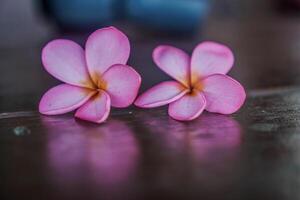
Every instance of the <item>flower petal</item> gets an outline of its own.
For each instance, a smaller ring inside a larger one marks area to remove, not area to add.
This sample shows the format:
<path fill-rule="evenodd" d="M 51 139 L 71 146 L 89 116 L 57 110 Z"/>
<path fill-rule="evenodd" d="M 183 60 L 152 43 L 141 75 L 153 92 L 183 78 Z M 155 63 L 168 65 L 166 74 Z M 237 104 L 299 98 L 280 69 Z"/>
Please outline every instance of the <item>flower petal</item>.
<path fill-rule="evenodd" d="M 189 121 L 194 119 L 198 117 L 204 110 L 206 105 L 206 101 L 204 95 L 199 92 L 192 92 L 194 93 L 185 95 L 178 100 L 174 102 L 173 102 L 169 105 L 169 109 L 168 111 L 170 116 L 175 119 L 181 121 Z"/>
<path fill-rule="evenodd" d="M 97 123 L 101 123 L 106 120 L 109 115 L 110 111 L 110 106 L 111 104 L 109 95 L 104 91 L 102 89 L 98 94 L 93 97 L 86 103 L 76 111 L 75 116 L 76 117 L 80 119 Z"/>
<path fill-rule="evenodd" d="M 132 104 L 135 99 L 137 96 L 141 83 L 141 78 L 139 74 L 132 68 L 130 66 L 122 65 L 118 64 L 113 66 L 105 72 L 103 76 L 103 80 L 105 84 L 105 88 L 106 92 L 110 95 L 111 101 L 112 106 L 121 108 L 123 107 L 127 107 Z"/>
<path fill-rule="evenodd" d="M 240 109 L 244 102 L 246 97 L 245 91 L 243 87 L 240 83 L 233 79 L 225 75 L 219 74 L 215 74 L 217 75 L 212 75 L 208 77 L 203 80 L 203 91 L 207 102 L 206 111 L 224 114 L 231 114 L 235 112 Z"/>
<path fill-rule="evenodd" d="M 128 60 L 130 52 L 130 46 L 129 41 L 126 35 L 117 29 L 113 27 L 109 27 L 107 28 L 99 29 L 90 35 L 86 43 L 86 58 L 89 71 L 95 83 L 97 83 L 99 77 L 110 67 L 115 64 L 126 64 Z"/>
<path fill-rule="evenodd" d="M 58 39 L 60 40 L 54 40 L 50 42 L 43 48 L 42 53 L 42 61 L 45 68 L 48 72 L 56 78 L 64 82 L 72 85 L 93 88 L 93 85 L 88 72 L 85 59 L 84 51 L 81 46 L 76 43 L 72 41 L 68 40 Z"/>
<path fill-rule="evenodd" d="M 194 49 L 191 60 L 191 73 L 192 83 L 196 82 L 201 78 L 214 74 L 227 74 L 228 72 L 232 67 L 234 63 L 234 57 L 232 51 L 227 47 L 223 45 L 217 43 L 211 42 L 203 42 L 205 43 L 201 43 Z"/>
<path fill-rule="evenodd" d="M 167 81 L 159 84 L 151 88 L 147 91 L 138 97 L 139 98 L 135 101 L 135 105 L 139 107 L 146 108 L 151 108 L 166 105 L 178 99 L 184 95 L 188 92 L 188 91 L 189 90 L 179 83 L 175 81 Z"/>
<path fill-rule="evenodd" d="M 52 88 L 45 93 L 42 98 L 39 105 L 39 112 L 43 114 L 49 115 L 53 115 L 62 114 L 72 111 L 76 109 L 85 103 L 90 98 L 95 94 L 95 91 L 88 89 L 74 86 L 66 84 L 62 84 Z"/>
<path fill-rule="evenodd" d="M 189 82 L 190 74 L 189 70 L 190 66 L 190 56 L 180 49 L 170 46 L 158 46 L 153 52 L 153 59 L 157 66 L 169 75 L 186 86 L 189 86 Z"/>

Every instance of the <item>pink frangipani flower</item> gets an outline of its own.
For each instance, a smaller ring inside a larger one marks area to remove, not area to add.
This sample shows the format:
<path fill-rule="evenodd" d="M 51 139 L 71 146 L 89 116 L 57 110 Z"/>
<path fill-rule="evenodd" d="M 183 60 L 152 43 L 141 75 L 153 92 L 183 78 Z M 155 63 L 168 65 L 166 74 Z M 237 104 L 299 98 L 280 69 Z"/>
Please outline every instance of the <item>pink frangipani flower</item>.
<path fill-rule="evenodd" d="M 113 27 L 108 27 L 96 31 L 89 36 L 85 46 L 85 51 L 79 45 L 72 41 L 60 39 L 49 42 L 42 50 L 42 62 L 46 70 L 52 75 L 65 83 L 57 86 L 49 90 L 42 98 L 39 105 L 39 110 L 41 114 L 52 115 L 63 114 L 77 109 L 75 117 L 96 123 L 100 123 L 106 120 L 109 114 L 111 106 L 120 108 L 127 107 L 132 104 L 136 97 L 141 83 L 141 77 L 135 70 L 126 64 L 128 60 L 130 52 L 130 45 L 127 36 L 117 29 Z"/>
<path fill-rule="evenodd" d="M 220 44 L 212 42 L 202 42 L 194 50 L 191 57 L 183 51 L 171 46 L 158 46 L 153 53 L 153 59 L 159 68 L 177 81 L 165 81 L 155 86 L 144 93 L 134 102 L 136 106 L 144 108 L 151 108 L 169 104 L 168 112 L 171 117 L 177 120 L 184 121 L 189 121 L 195 119 L 205 110 L 215 113 L 227 114 L 231 114 L 237 111 L 244 103 L 246 96 L 244 88 L 235 80 L 227 76 L 227 72 L 231 69 L 234 63 L 234 58 L 233 54 L 229 48 Z"/>

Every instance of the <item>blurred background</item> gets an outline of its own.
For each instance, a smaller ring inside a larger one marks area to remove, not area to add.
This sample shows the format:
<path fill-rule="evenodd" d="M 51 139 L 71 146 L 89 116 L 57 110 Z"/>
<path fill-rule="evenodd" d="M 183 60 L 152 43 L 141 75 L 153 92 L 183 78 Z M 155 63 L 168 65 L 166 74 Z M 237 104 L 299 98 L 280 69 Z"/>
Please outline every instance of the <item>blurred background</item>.
<path fill-rule="evenodd" d="M 211 40 L 227 44 L 236 54 L 236 63 L 230 74 L 242 83 L 249 90 L 300 85 L 300 0 L 294 0 L 83 0 L 0 0 L 0 112 L 6 112 L 26 110 L 36 110 L 36 106 L 42 94 L 50 87 L 56 85 L 57 81 L 44 71 L 40 59 L 40 50 L 49 41 L 55 38 L 65 38 L 74 40 L 83 45 L 88 35 L 96 29 L 112 25 L 117 27 L 126 33 L 130 38 L 132 50 L 129 64 L 141 73 L 143 77 L 142 91 L 160 81 L 170 79 L 153 64 L 151 56 L 152 50 L 159 44 L 169 44 L 183 49 L 190 53 L 197 44 L 205 40 Z"/>

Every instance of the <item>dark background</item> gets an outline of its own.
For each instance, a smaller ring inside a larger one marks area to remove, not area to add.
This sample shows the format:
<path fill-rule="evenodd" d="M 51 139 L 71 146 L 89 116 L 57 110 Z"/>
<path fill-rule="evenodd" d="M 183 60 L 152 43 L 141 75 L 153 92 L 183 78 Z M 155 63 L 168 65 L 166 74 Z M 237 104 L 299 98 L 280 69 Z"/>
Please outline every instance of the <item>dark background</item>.
<path fill-rule="evenodd" d="M 48 8 L 41 5 L 52 1 L 14 0 L 0 0 L 0 194 L 0 199 L 146 199 L 242 199 L 269 200 L 300 199 L 300 87 L 300 4 L 292 0 L 221 0 L 209 1 L 210 9 L 205 19 L 201 20 L 193 32 L 179 27 L 180 33 L 142 25 L 122 16 L 110 23 L 125 32 L 130 38 L 132 50 L 129 63 L 143 76 L 142 90 L 169 78 L 154 65 L 151 56 L 152 50 L 159 44 L 163 43 L 173 45 L 183 49 L 190 53 L 200 41 L 211 40 L 226 44 L 235 52 L 236 62 L 230 75 L 241 82 L 245 86 L 248 96 L 246 103 L 239 112 L 231 116 L 227 116 L 205 113 L 197 120 L 187 123 L 176 122 L 167 116 L 165 108 L 146 110 L 137 109 L 132 107 L 124 110 L 113 110 L 106 124 L 96 125 L 74 119 L 72 114 L 49 117 L 40 115 L 37 111 L 37 106 L 42 94 L 59 82 L 45 72 L 41 64 L 40 55 L 41 48 L 49 41 L 55 38 L 66 38 L 74 40 L 83 45 L 88 34 L 93 31 L 94 27 L 85 27 L 67 26 L 56 19 Z"/>

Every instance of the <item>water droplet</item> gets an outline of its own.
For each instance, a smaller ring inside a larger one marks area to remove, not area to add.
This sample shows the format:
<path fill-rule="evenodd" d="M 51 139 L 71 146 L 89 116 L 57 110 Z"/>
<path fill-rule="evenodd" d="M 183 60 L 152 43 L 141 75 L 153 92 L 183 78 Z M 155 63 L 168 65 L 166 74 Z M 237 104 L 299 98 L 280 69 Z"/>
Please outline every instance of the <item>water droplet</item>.
<path fill-rule="evenodd" d="M 31 130 L 24 126 L 17 126 L 19 127 L 15 127 L 13 130 L 14 134 L 17 136 L 22 136 L 29 135 L 31 132 Z"/>
<path fill-rule="evenodd" d="M 259 123 L 255 124 L 251 126 L 250 125 L 250 129 L 255 130 L 253 131 L 268 132 L 276 131 L 280 128 L 278 124 L 264 123 Z"/>

